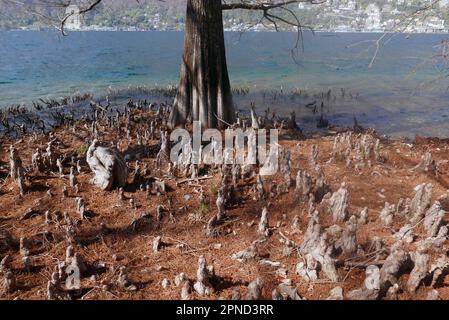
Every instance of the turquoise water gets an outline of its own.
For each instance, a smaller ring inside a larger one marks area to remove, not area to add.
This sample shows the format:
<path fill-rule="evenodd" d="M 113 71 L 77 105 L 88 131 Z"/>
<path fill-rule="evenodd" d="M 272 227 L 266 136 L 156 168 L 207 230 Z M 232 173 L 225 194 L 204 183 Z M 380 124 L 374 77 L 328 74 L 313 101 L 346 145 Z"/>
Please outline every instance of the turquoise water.
<path fill-rule="evenodd" d="M 255 101 L 258 109 L 269 107 L 283 114 L 295 109 L 300 121 L 309 123 L 316 116 L 303 106 L 312 101 L 324 102 L 326 115 L 335 124 L 351 124 L 354 113 L 362 125 L 373 127 L 382 132 L 393 135 L 414 135 L 449 136 L 447 121 L 449 114 L 448 83 L 445 79 L 435 80 L 446 75 L 446 64 L 438 56 L 440 43 L 448 35 L 396 35 L 382 47 L 372 68 L 367 68 L 375 50 L 371 41 L 381 36 L 377 34 L 325 33 L 304 33 L 304 49 L 296 60 L 292 59 L 291 50 L 295 43 L 296 33 L 226 33 L 228 63 L 232 87 L 249 87 L 251 94 L 244 97 L 237 95 L 234 100 L 239 108 L 246 109 L 250 101 Z M 184 34 L 176 32 L 73 32 L 66 38 L 55 32 L 0 32 L 0 106 L 31 102 L 39 98 L 56 97 L 82 92 L 91 92 L 98 96 L 105 95 L 110 88 L 119 89 L 135 86 L 164 86 L 177 83 Z M 332 93 L 330 101 L 315 95 L 330 89 Z M 289 93 L 294 88 L 301 89 L 302 96 L 292 98 Z M 273 99 L 273 89 L 284 94 Z M 341 97 L 341 88 L 345 88 L 346 96 Z"/>

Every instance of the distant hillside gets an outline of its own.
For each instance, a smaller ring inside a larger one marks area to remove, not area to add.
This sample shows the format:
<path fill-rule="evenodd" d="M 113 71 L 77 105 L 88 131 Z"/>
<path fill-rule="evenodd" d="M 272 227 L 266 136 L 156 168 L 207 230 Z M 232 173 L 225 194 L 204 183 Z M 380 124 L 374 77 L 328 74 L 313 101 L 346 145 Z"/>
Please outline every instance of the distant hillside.
<path fill-rule="evenodd" d="M 84 20 L 86 25 L 97 24 L 101 26 L 134 26 L 141 28 L 152 27 L 153 21 L 164 19 L 167 23 L 176 24 L 183 23 L 185 10 L 186 0 L 172 0 L 168 1 L 146 0 L 139 0 L 138 4 L 136 0 L 105 0 L 95 10 L 85 15 Z M 47 18 L 57 19 L 64 15 L 64 8 L 48 5 L 52 1 L 42 0 L 24 0 L 20 1 L 24 6 L 9 0 L 0 0 L 0 28 L 6 29 L 35 26 L 36 27 L 43 27 L 51 25 L 53 21 Z M 71 1 L 72 3 L 79 4 L 81 8 L 87 0 L 80 1 Z M 60 0 L 53 0 L 54 4 Z"/>
<path fill-rule="evenodd" d="M 300 18 L 303 25 L 316 29 L 344 31 L 377 31 L 390 30 L 401 24 L 403 20 L 415 11 L 433 2 L 433 0 L 377 0 L 373 1 L 361 0 L 329 0 L 324 4 L 319 5 L 303 4 L 293 4 L 288 7 Z M 138 2 L 134 0 L 106 0 L 94 11 L 87 14 L 84 18 L 84 26 L 92 29 L 111 28 L 133 28 L 143 30 L 182 30 L 184 25 L 186 0 L 171 0 L 167 1 L 147 0 L 142 0 Z M 48 27 L 53 21 L 42 17 L 51 17 L 55 19 L 64 15 L 64 9 L 50 4 L 58 0 L 23 0 L 24 6 L 10 0 L 0 0 L 0 29 L 35 28 Z M 410 21 L 409 31 L 429 32 L 436 31 L 447 31 L 449 24 L 449 0 L 441 0 L 432 9 Z M 237 30 L 250 28 L 255 29 L 273 29 L 272 24 L 258 25 L 261 13 L 241 10 L 224 12 L 225 27 L 229 29 Z M 284 10 L 280 10 L 276 13 L 286 18 L 291 18 L 291 14 Z M 78 3 L 82 6 L 87 0 L 78 0 L 71 3 Z"/>

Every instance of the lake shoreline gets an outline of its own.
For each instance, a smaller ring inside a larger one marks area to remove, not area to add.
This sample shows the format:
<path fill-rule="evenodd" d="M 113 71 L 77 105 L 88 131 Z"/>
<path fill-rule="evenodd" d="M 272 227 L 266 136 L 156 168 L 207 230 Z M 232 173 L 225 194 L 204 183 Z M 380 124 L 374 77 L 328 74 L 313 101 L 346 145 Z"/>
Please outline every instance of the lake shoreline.
<path fill-rule="evenodd" d="M 384 30 L 321 30 L 317 29 L 312 31 L 308 30 L 301 31 L 304 33 L 331 34 L 333 33 L 338 34 L 381 34 L 391 35 L 395 34 L 402 35 L 449 35 L 449 31 L 435 31 L 423 32 L 419 31 L 401 32 L 396 32 Z M 94 29 L 69 29 L 65 28 L 66 33 L 76 32 L 74 33 L 91 32 L 139 32 L 137 33 L 146 32 L 160 32 L 181 33 L 185 30 L 144 30 L 146 29 L 138 30 L 126 30 L 126 28 L 120 29 L 100 29 L 102 28 Z M 60 32 L 60 30 L 51 28 L 49 29 L 0 29 L 0 32 Z M 245 30 L 242 32 L 267 33 L 298 33 L 294 30 L 263 30 Z M 243 31 L 231 29 L 225 29 L 225 33 L 240 33 Z"/>
<path fill-rule="evenodd" d="M 383 47 L 373 68 L 367 68 L 373 54 L 368 50 L 373 48 L 366 41 L 378 38 L 375 34 L 340 34 L 319 33 L 313 36 L 309 33 L 304 34 L 304 50 L 299 52 L 298 60 L 292 59 L 291 51 L 295 34 L 250 33 L 242 34 L 227 34 L 226 39 L 229 75 L 232 87 L 237 91 L 249 89 L 249 93 L 234 93 L 236 109 L 246 113 L 252 102 L 261 113 L 267 108 L 284 117 L 294 110 L 302 126 L 314 126 L 322 112 L 331 123 L 340 126 L 352 126 L 354 115 L 360 124 L 391 136 L 405 136 L 413 139 L 415 135 L 442 137 L 449 136 L 449 128 L 444 124 L 449 115 L 447 104 L 449 95 L 443 82 L 435 83 L 435 78 L 441 75 L 436 73 L 438 63 L 416 67 L 435 54 L 435 46 L 446 36 L 436 35 L 420 35 L 406 39 L 402 36 L 396 37 Z M 25 33 L 1 32 L 0 37 L 6 44 L 0 47 L 0 55 L 4 61 L 0 66 L 0 105 L 8 107 L 22 103 L 33 110 L 32 102 L 39 103 L 39 97 L 46 101 L 90 92 L 99 102 L 109 96 L 112 103 L 115 95 L 122 99 L 147 99 L 153 102 L 160 98 L 147 93 L 158 87 L 177 86 L 183 37 L 181 33 L 74 33 L 68 37 L 62 37 L 54 32 Z M 172 96 L 161 100 L 170 103 Z M 362 43 L 361 47 L 353 46 L 358 43 Z"/>
<path fill-rule="evenodd" d="M 135 102 L 144 106 L 157 105 L 172 106 L 176 93 L 176 86 L 171 85 L 164 87 L 131 87 L 108 91 L 108 94 L 96 96 L 89 92 L 81 93 L 56 99 L 50 98 L 34 100 L 31 105 L 17 104 L 0 109 L 0 115 L 3 120 L 0 124 L 0 134 L 20 135 L 27 132 L 39 132 L 43 130 L 46 132 L 65 119 L 75 121 L 87 116 L 92 117 L 98 109 L 94 106 L 108 106 L 108 113 L 111 117 L 117 112 L 123 112 L 127 104 Z M 319 128 L 321 121 L 327 121 L 331 127 L 338 131 L 351 129 L 356 122 L 363 127 L 376 131 L 391 140 L 412 142 L 416 136 L 431 138 L 448 138 L 449 134 L 442 134 L 434 135 L 425 133 L 408 131 L 407 126 L 402 130 L 405 134 L 391 134 L 387 131 L 380 130 L 370 125 L 371 121 L 379 126 L 384 120 L 386 125 L 393 121 L 395 115 L 391 114 L 389 119 L 377 112 L 370 115 L 341 111 L 335 108 L 331 112 L 327 109 L 321 111 L 317 98 L 322 97 L 324 93 L 311 94 L 304 90 L 296 89 L 289 91 L 282 88 L 253 93 L 249 87 L 238 87 L 232 89 L 236 110 L 240 115 L 248 116 L 250 112 L 250 104 L 256 101 L 255 105 L 258 113 L 262 114 L 267 113 L 286 118 L 294 111 L 296 115 L 297 124 L 308 137 L 323 135 L 327 129 Z M 291 100 L 295 100 L 299 107 L 293 109 L 285 108 L 283 104 Z"/>

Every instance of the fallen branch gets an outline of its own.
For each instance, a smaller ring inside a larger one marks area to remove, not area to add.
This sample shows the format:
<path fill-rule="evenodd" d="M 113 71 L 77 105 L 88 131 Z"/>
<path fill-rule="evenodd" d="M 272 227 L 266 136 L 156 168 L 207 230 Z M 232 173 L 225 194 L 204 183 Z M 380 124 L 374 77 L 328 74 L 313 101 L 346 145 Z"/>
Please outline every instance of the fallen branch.
<path fill-rule="evenodd" d="M 353 264 L 350 262 L 344 265 L 348 266 L 352 265 L 352 266 L 345 276 L 342 281 L 344 283 L 347 279 L 349 275 L 355 268 L 359 268 L 361 267 L 365 268 L 369 266 L 367 265 L 374 265 L 372 264 L 379 265 L 383 265 L 385 261 L 375 263 L 371 263 L 369 264 L 367 263 L 373 259 L 373 258 L 375 259 L 377 257 L 371 257 L 371 258 L 363 262 L 355 264 Z"/>
<path fill-rule="evenodd" d="M 185 242 L 181 241 L 180 240 L 165 236 L 164 237 L 164 238 L 169 240 L 174 241 L 178 243 L 183 244 L 189 247 L 190 248 L 192 249 L 190 250 L 196 250 L 198 249 L 194 247 Z"/>
<path fill-rule="evenodd" d="M 213 176 L 206 176 L 202 177 L 196 178 L 191 179 L 193 178 L 188 178 L 180 180 L 176 182 L 176 185 L 182 184 L 188 182 L 200 181 L 209 179 L 213 179 Z"/>

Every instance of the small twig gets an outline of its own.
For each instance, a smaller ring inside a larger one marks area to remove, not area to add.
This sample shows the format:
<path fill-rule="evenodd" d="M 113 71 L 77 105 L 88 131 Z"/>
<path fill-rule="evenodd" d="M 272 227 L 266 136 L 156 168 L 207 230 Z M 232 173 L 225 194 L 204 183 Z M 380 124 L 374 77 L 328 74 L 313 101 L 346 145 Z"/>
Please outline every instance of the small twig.
<path fill-rule="evenodd" d="M 348 277 L 349 275 L 355 268 L 360 267 L 365 265 L 374 258 L 374 259 L 377 257 L 373 257 L 365 261 L 352 266 L 346 275 L 343 279 L 342 282 L 344 283 Z"/>
<path fill-rule="evenodd" d="M 295 242 L 290 240 L 289 238 L 284 235 L 280 230 L 279 232 L 280 236 L 289 243 L 293 243 L 294 244 Z"/>
<path fill-rule="evenodd" d="M 181 244 L 183 244 L 189 247 L 193 250 L 197 250 L 198 249 L 192 246 L 187 243 L 180 240 L 165 236 L 163 237 L 169 240 L 177 242 Z"/>
<path fill-rule="evenodd" d="M 0 187 L 0 189 L 4 187 L 8 181 L 8 179 L 10 175 L 10 173 L 8 173 L 8 174 L 4 180 L 4 181 Z"/>
<path fill-rule="evenodd" d="M 371 256 L 372 255 L 385 251 L 385 249 L 380 249 L 373 252 L 370 252 L 364 255 L 352 257 L 353 258 L 349 258 L 344 261 L 344 263 L 357 259 Z"/>
<path fill-rule="evenodd" d="M 214 114 L 217 119 L 218 120 L 224 124 L 230 127 L 233 126 L 224 120 L 218 117 L 216 113 L 214 113 Z"/>
<path fill-rule="evenodd" d="M 205 247 L 203 248 L 195 249 L 182 252 L 182 253 L 189 254 L 201 251 L 210 250 L 210 247 Z"/>
<path fill-rule="evenodd" d="M 189 178 L 185 178 L 187 179 L 180 180 L 176 182 L 177 185 L 182 184 L 188 182 L 196 181 L 200 181 L 215 178 L 212 176 L 203 176 L 205 177 L 194 178 L 196 179 Z M 200 187 L 202 186 L 197 185 Z"/>
<path fill-rule="evenodd" d="M 415 228 L 425 220 L 425 217 L 423 218 L 413 226 L 408 230 L 411 230 Z"/>
<path fill-rule="evenodd" d="M 94 291 L 100 287 L 94 287 L 90 290 L 80 298 L 80 300 L 84 300 L 84 298 Z"/>
<path fill-rule="evenodd" d="M 319 280 L 311 282 L 311 283 L 315 285 L 316 284 L 343 284 L 344 281 L 334 281 L 326 279 L 321 279 L 323 280 Z"/>

